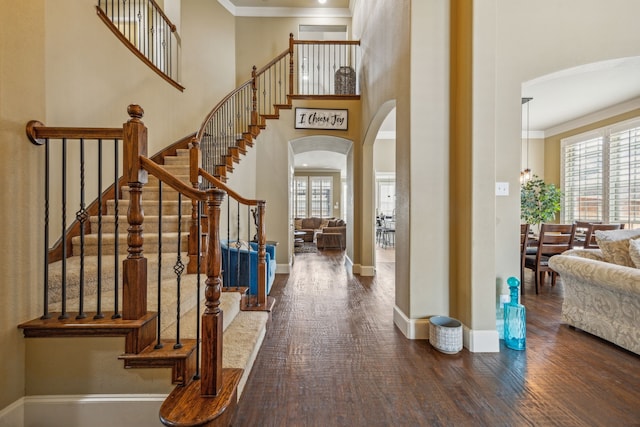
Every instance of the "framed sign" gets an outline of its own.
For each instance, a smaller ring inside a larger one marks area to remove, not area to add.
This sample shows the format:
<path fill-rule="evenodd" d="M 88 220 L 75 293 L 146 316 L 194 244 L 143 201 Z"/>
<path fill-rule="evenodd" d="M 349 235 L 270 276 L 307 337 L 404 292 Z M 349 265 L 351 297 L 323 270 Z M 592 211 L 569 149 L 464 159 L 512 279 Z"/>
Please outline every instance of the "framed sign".
<path fill-rule="evenodd" d="M 348 110 L 344 109 L 321 109 L 295 108 L 295 129 L 313 129 L 336 130 L 348 130 Z"/>

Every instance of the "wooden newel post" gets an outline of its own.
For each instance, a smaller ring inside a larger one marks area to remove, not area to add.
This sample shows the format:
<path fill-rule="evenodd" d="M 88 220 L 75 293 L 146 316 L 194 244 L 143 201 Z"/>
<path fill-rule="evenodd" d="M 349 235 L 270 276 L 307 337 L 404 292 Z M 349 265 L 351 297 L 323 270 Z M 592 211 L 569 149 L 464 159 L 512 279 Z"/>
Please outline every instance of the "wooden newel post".
<path fill-rule="evenodd" d="M 289 44 L 289 55 L 290 59 L 289 72 L 289 95 L 293 95 L 294 93 L 294 41 L 294 37 L 293 33 L 290 33 Z"/>
<path fill-rule="evenodd" d="M 266 282 L 267 284 L 266 265 L 266 241 L 265 218 L 266 201 L 262 200 L 257 203 L 258 217 L 257 228 L 258 250 L 258 299 L 257 303 L 261 306 L 266 305 L 267 297 Z"/>
<path fill-rule="evenodd" d="M 141 167 L 140 156 L 147 156 L 147 129 L 141 120 L 144 113 L 143 109 L 138 105 L 129 105 L 128 110 L 130 120 L 124 124 L 124 141 L 123 170 L 130 189 L 130 203 L 127 215 L 129 225 L 127 238 L 128 250 L 127 259 L 123 261 L 123 318 L 131 320 L 143 317 L 147 312 L 147 260 L 143 255 L 143 227 L 144 213 L 142 207 L 142 186 L 148 182 L 147 172 Z"/>
<path fill-rule="evenodd" d="M 207 204 L 209 239 L 207 255 L 207 279 L 205 283 L 205 310 L 202 316 L 202 365 L 201 396 L 216 396 L 222 388 L 223 313 L 219 306 L 222 286 L 221 267 L 221 253 L 219 225 L 220 215 L 220 207 L 225 195 L 224 191 L 217 189 L 208 189 L 207 194 Z"/>

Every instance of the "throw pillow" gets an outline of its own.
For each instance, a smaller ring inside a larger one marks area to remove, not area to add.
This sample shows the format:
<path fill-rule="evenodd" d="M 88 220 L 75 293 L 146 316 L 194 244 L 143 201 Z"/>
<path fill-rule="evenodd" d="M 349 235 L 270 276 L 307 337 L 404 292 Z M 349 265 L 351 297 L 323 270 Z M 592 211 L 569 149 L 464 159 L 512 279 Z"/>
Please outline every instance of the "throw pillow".
<path fill-rule="evenodd" d="M 330 220 L 328 219 L 322 219 L 319 229 L 322 229 L 329 226 Z"/>
<path fill-rule="evenodd" d="M 336 222 L 338 221 L 334 220 L 330 220 L 328 223 L 328 227 L 334 227 L 336 226 Z"/>
<path fill-rule="evenodd" d="M 640 229 L 635 230 L 630 229 L 628 230 L 617 230 L 605 231 L 599 230 L 595 232 L 596 240 L 605 260 L 605 261 L 616 264 L 631 267 L 635 266 L 630 256 L 629 251 L 630 240 L 636 239 L 640 238 Z"/>
<path fill-rule="evenodd" d="M 301 219 L 296 218 L 295 220 L 294 218 L 294 225 L 296 230 L 298 230 L 302 228 L 302 221 L 304 221 L 300 218 Z"/>
<path fill-rule="evenodd" d="M 635 267 L 640 269 L 640 239 L 631 239 L 630 242 L 629 251 L 630 257 L 633 262 L 635 266 Z"/>

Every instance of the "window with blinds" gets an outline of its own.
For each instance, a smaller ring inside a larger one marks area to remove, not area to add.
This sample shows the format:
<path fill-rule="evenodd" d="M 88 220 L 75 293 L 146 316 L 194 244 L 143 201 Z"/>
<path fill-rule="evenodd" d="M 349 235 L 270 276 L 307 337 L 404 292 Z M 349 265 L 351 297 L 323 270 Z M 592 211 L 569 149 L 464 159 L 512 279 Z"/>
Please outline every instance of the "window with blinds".
<path fill-rule="evenodd" d="M 562 141 L 562 190 L 564 195 L 562 210 L 563 223 L 571 223 L 577 221 L 601 221 L 607 223 L 623 223 L 628 228 L 640 227 L 640 120 L 633 120 L 592 132 L 568 138 Z"/>
<path fill-rule="evenodd" d="M 294 180 L 295 191 L 294 196 L 294 213 L 296 218 L 313 217 L 318 217 L 327 218 L 332 216 L 332 201 L 333 193 L 332 189 L 333 181 L 333 177 L 309 176 L 296 176 Z"/>

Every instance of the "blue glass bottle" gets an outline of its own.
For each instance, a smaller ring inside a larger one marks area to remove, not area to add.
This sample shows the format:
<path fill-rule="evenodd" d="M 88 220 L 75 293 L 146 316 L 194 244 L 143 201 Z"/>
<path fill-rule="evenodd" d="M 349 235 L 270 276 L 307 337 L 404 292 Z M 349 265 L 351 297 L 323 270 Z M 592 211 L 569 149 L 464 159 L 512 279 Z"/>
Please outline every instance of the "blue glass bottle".
<path fill-rule="evenodd" d="M 510 291 L 510 302 L 504 305 L 504 339 L 506 347 L 516 350 L 524 350 L 526 346 L 526 311 L 524 306 L 518 303 L 520 281 L 514 277 L 510 277 L 507 281 Z"/>

